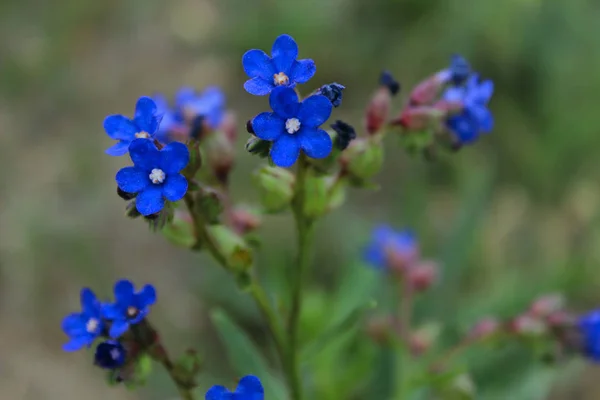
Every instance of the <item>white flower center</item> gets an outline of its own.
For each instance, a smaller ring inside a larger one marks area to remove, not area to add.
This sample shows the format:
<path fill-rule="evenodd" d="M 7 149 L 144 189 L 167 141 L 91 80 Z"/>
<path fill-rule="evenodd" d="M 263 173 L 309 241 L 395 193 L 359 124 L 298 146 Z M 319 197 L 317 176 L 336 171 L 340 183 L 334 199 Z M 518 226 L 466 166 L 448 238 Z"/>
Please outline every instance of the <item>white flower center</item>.
<path fill-rule="evenodd" d="M 120 350 L 116 348 L 114 348 L 110 351 L 110 355 L 113 360 L 117 360 L 120 356 Z"/>
<path fill-rule="evenodd" d="M 86 326 L 86 331 L 89 333 L 95 333 L 99 325 L 99 320 L 94 318 L 91 318 L 87 321 Z"/>
<path fill-rule="evenodd" d="M 291 118 L 286 121 L 285 125 L 286 129 L 289 134 L 293 134 L 297 132 L 300 128 L 301 124 L 299 120 L 296 118 Z"/>
<path fill-rule="evenodd" d="M 279 86 L 284 85 L 288 85 L 289 83 L 289 78 L 285 73 L 281 72 L 273 75 L 274 85 Z"/>
<path fill-rule="evenodd" d="M 139 132 L 135 133 L 135 137 L 138 138 L 150 138 L 150 134 L 144 131 Z"/>
<path fill-rule="evenodd" d="M 149 178 L 152 182 L 154 184 L 159 184 L 163 183 L 166 177 L 166 174 L 160 169 L 154 168 L 156 169 L 152 169 L 151 173 L 149 174 Z"/>
<path fill-rule="evenodd" d="M 131 318 L 132 318 L 136 317 L 139 311 L 136 307 L 131 306 L 127 308 L 127 316 Z"/>

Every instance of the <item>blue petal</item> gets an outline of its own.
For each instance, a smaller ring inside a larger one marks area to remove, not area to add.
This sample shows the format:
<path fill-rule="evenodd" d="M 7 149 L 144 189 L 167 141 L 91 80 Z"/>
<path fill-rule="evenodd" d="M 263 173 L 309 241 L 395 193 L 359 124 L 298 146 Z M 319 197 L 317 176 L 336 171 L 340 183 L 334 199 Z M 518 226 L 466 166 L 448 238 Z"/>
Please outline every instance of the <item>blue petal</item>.
<path fill-rule="evenodd" d="M 249 375 L 242 378 L 239 382 L 237 387 L 236 392 L 237 393 L 245 395 L 244 399 L 253 400 L 263 400 L 264 396 L 264 390 L 262 385 L 260 381 L 256 376 Z"/>
<path fill-rule="evenodd" d="M 140 303 L 140 308 L 144 308 L 148 306 L 153 305 L 156 301 L 156 291 L 153 285 L 146 284 L 137 294 L 138 305 Z"/>
<path fill-rule="evenodd" d="M 132 282 L 124 279 L 125 280 L 120 280 L 115 283 L 114 288 L 114 294 L 116 301 L 116 303 L 122 306 L 126 306 L 131 305 L 134 297 L 134 286 Z"/>
<path fill-rule="evenodd" d="M 109 148 L 105 150 L 105 153 L 111 156 L 121 156 L 127 153 L 131 142 L 127 141 L 120 141 Z"/>
<path fill-rule="evenodd" d="M 449 118 L 447 122 L 448 126 L 462 143 L 466 144 L 470 143 L 474 141 L 478 138 L 478 127 L 471 118 L 466 117 L 463 113 Z"/>
<path fill-rule="evenodd" d="M 158 165 L 167 175 L 177 173 L 183 169 L 188 165 L 190 156 L 188 148 L 185 144 L 178 142 L 173 142 L 164 147 L 160 152 L 160 161 Z"/>
<path fill-rule="evenodd" d="M 85 332 L 85 323 L 83 318 L 80 313 L 72 313 L 64 318 L 61 325 L 63 332 L 69 336 L 76 336 L 81 334 Z"/>
<path fill-rule="evenodd" d="M 145 216 L 154 214 L 160 212 L 164 207 L 164 199 L 162 193 L 162 185 L 148 185 L 144 190 L 140 192 L 136 198 L 136 208 L 141 214 Z"/>
<path fill-rule="evenodd" d="M 486 108 L 482 106 L 478 106 L 480 107 L 475 107 L 470 109 L 470 111 L 473 115 L 479 125 L 479 129 L 486 133 L 491 131 L 493 128 L 494 121 L 492 113 Z"/>
<path fill-rule="evenodd" d="M 119 319 L 124 316 L 123 315 L 123 309 L 117 305 L 113 304 L 104 304 L 101 311 L 103 319 L 104 318 L 112 321 L 113 320 Z"/>
<path fill-rule="evenodd" d="M 97 314 L 97 310 L 99 309 L 99 303 L 93 291 L 88 288 L 83 288 L 80 293 L 80 301 L 82 306 L 82 310 L 89 315 L 93 315 Z"/>
<path fill-rule="evenodd" d="M 155 133 L 158 128 L 161 119 L 157 115 L 157 106 L 155 102 L 149 97 L 142 97 L 138 99 L 136 106 L 134 121 L 137 126 L 140 130 L 151 134 Z"/>
<path fill-rule="evenodd" d="M 300 148 L 298 139 L 292 135 L 281 135 L 274 143 L 271 148 L 270 155 L 274 164 L 280 167 L 290 167 L 295 163 L 299 155 Z"/>
<path fill-rule="evenodd" d="M 278 138 L 281 134 L 285 132 L 285 120 L 278 116 L 277 114 L 269 112 L 264 112 L 257 115 L 252 121 L 252 127 L 256 136 L 264 140 L 272 141 Z"/>
<path fill-rule="evenodd" d="M 273 67 L 273 64 L 270 57 L 264 52 L 260 50 L 254 49 L 246 52 L 242 58 L 242 63 L 245 73 L 251 78 L 259 77 L 267 81 L 273 81 L 273 76 L 276 72 Z"/>
<path fill-rule="evenodd" d="M 307 155 L 312 158 L 318 159 L 327 157 L 331 153 L 332 147 L 332 141 L 330 136 L 324 130 L 304 128 L 298 132 L 300 144 L 300 146 Z"/>
<path fill-rule="evenodd" d="M 228 400 L 232 398 L 231 394 L 228 389 L 223 386 L 217 385 L 215 385 L 208 390 L 205 396 L 205 400 Z"/>
<path fill-rule="evenodd" d="M 178 173 L 173 173 L 168 175 L 165 182 L 163 186 L 163 194 L 166 199 L 173 202 L 180 200 L 184 196 L 187 191 L 188 186 L 188 182 L 186 178 L 182 175 Z"/>
<path fill-rule="evenodd" d="M 373 241 L 374 241 L 380 244 L 384 244 L 388 241 L 395 235 L 395 231 L 388 225 L 378 225 L 373 229 L 372 233 Z"/>
<path fill-rule="evenodd" d="M 178 107 L 185 107 L 189 103 L 195 100 L 197 95 L 195 89 L 190 87 L 183 87 L 178 90 L 175 96 L 175 102 Z"/>
<path fill-rule="evenodd" d="M 118 171 L 115 178 L 117 183 L 118 187 L 125 192 L 130 193 L 138 193 L 151 183 L 147 170 L 140 169 L 134 166 L 128 166 L 130 167 L 125 167 Z"/>
<path fill-rule="evenodd" d="M 298 117 L 301 122 L 302 126 L 307 127 L 316 128 L 322 124 L 330 117 L 333 106 L 327 97 L 320 95 L 315 95 L 307 98 L 302 102 L 298 113 Z"/>
<path fill-rule="evenodd" d="M 125 140 L 129 141 L 133 139 L 136 132 L 137 132 L 137 128 L 133 122 L 128 118 L 122 115 L 112 115 L 105 118 L 104 123 L 104 128 L 109 137 L 116 140 Z"/>
<path fill-rule="evenodd" d="M 116 339 L 123 335 L 128 329 L 129 325 L 128 321 L 124 320 L 115 320 L 112 324 L 109 332 L 109 336 L 114 339 Z"/>
<path fill-rule="evenodd" d="M 252 79 L 248 80 L 244 83 L 244 89 L 249 93 L 253 95 L 260 96 L 269 94 L 275 86 L 274 85 L 272 79 L 268 81 L 259 77 L 257 77 Z"/>
<path fill-rule="evenodd" d="M 281 87 L 281 86 L 273 89 L 270 96 L 269 101 L 271 107 L 276 114 L 282 118 L 288 119 L 297 116 L 301 106 L 299 102 L 297 93 L 294 89 L 287 87 Z"/>
<path fill-rule="evenodd" d="M 129 147 L 129 151 L 131 159 L 136 167 L 148 171 L 150 171 L 158 166 L 161 158 L 159 151 L 151 140 L 140 138 L 132 141 Z"/>
<path fill-rule="evenodd" d="M 302 60 L 299 60 L 295 62 L 291 69 L 289 77 L 290 81 L 301 83 L 305 83 L 313 77 L 316 72 L 316 65 L 312 59 L 306 59 Z"/>
<path fill-rule="evenodd" d="M 363 257 L 366 262 L 379 269 L 385 268 L 386 264 L 386 257 L 380 245 L 375 243 L 371 243 L 365 250 L 363 254 Z"/>
<path fill-rule="evenodd" d="M 493 94 L 494 90 L 494 86 L 493 81 L 489 80 L 487 80 L 482 82 L 479 86 L 478 91 L 478 96 L 481 102 L 487 103 L 490 99 Z"/>
<path fill-rule="evenodd" d="M 298 46 L 291 36 L 285 34 L 279 36 L 275 41 L 272 48 L 272 56 L 276 72 L 283 72 L 288 76 L 292 66 L 298 55 Z"/>
<path fill-rule="evenodd" d="M 89 344 L 89 337 L 85 337 L 81 336 L 82 337 L 77 337 L 72 339 L 68 342 L 63 345 L 63 350 L 69 352 L 77 351 Z"/>

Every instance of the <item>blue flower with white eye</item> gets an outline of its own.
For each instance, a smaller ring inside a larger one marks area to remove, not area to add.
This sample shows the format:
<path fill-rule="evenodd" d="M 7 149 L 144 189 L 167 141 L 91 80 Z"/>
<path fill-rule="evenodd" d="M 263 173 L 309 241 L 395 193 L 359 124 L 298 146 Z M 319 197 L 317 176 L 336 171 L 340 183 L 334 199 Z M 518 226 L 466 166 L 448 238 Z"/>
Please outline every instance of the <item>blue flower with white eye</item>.
<path fill-rule="evenodd" d="M 391 267 L 395 267 L 401 269 L 407 266 L 417 259 L 419 252 L 418 243 L 413 233 L 409 230 L 405 230 L 397 232 L 387 225 L 380 225 L 373 230 L 371 241 L 368 245 L 364 253 L 364 260 L 377 269 L 387 269 Z"/>
<path fill-rule="evenodd" d="M 165 199 L 172 202 L 180 200 L 187 193 L 188 184 L 187 179 L 179 172 L 187 166 L 189 159 L 189 152 L 186 145 L 178 142 L 172 142 L 159 151 L 151 141 L 143 139 L 135 139 L 130 146 L 130 157 L 135 165 L 123 168 L 116 173 L 116 181 L 119 188 L 126 193 L 137 194 L 135 202 L 137 210 L 144 216 L 155 214 L 164 208 Z"/>
<path fill-rule="evenodd" d="M 102 334 L 104 328 L 104 324 L 102 318 L 102 306 L 92 291 L 87 288 L 83 288 L 80 293 L 80 299 L 82 310 L 80 313 L 73 313 L 64 318 L 62 322 L 62 329 L 69 337 L 70 341 L 63 345 L 63 349 L 70 352 L 78 350 L 86 346 L 90 347 L 94 340 Z"/>
<path fill-rule="evenodd" d="M 130 325 L 138 323 L 144 319 L 150 310 L 150 306 L 156 302 L 156 290 L 152 285 L 146 284 L 140 291 L 136 292 L 133 283 L 128 280 L 121 280 L 115 283 L 114 289 L 115 303 L 111 304 L 107 304 L 102 307 L 102 313 L 105 318 L 111 322 L 109 334 L 111 338 L 117 339 L 128 330 Z"/>
<path fill-rule="evenodd" d="M 251 124 L 255 135 L 261 139 L 273 142 L 270 152 L 270 156 L 275 165 L 282 167 L 290 167 L 295 163 L 301 150 L 309 157 L 318 159 L 327 157 L 332 149 L 332 141 L 328 133 L 319 128 L 329 117 L 332 111 L 332 103 L 323 95 L 313 95 L 300 102 L 294 89 L 279 86 L 272 91 L 269 100 L 273 112 L 265 112 L 254 117 Z"/>
<path fill-rule="evenodd" d="M 249 375 L 242 378 L 239 382 L 236 389 L 233 393 L 223 386 L 218 385 L 211 387 L 205 396 L 205 400 L 264 400 L 264 390 L 259 378 Z"/>
<path fill-rule="evenodd" d="M 121 114 L 108 116 L 104 121 L 104 129 L 110 138 L 120 141 L 104 152 L 112 156 L 120 156 L 126 154 L 132 141 L 137 138 L 152 138 L 159 128 L 162 116 L 159 114 L 157 105 L 150 97 L 140 97 L 136 103 L 135 114 L 133 120 Z"/>
<path fill-rule="evenodd" d="M 316 67 L 314 61 L 310 59 L 297 60 L 298 52 L 298 47 L 294 39 L 290 36 L 285 34 L 278 37 L 275 41 L 273 45 L 270 58 L 263 50 L 254 49 L 248 51 L 243 55 L 242 62 L 244 70 L 251 79 L 245 82 L 244 87 L 247 92 L 254 95 L 267 95 L 276 87 L 294 87 L 298 83 L 305 83 L 313 77 L 316 71 Z"/>
<path fill-rule="evenodd" d="M 582 345 L 582 351 L 585 356 L 596 362 L 600 362 L 600 310 L 594 310 L 578 318 L 577 325 L 583 340 Z"/>
<path fill-rule="evenodd" d="M 125 363 L 126 355 L 126 350 L 120 342 L 112 340 L 101 342 L 96 348 L 94 360 L 94 364 L 104 369 L 112 370 L 121 367 Z"/>
<path fill-rule="evenodd" d="M 485 80 L 480 82 L 478 74 L 473 74 L 468 79 L 465 86 L 459 87 L 450 87 L 444 92 L 443 99 L 450 102 L 462 102 L 463 108 L 460 113 L 449 116 L 446 121 L 446 125 L 455 135 L 462 144 L 474 143 L 481 133 L 487 133 L 492 130 L 494 123 L 493 116 L 487 105 L 494 91 L 494 86 L 492 80 Z"/>

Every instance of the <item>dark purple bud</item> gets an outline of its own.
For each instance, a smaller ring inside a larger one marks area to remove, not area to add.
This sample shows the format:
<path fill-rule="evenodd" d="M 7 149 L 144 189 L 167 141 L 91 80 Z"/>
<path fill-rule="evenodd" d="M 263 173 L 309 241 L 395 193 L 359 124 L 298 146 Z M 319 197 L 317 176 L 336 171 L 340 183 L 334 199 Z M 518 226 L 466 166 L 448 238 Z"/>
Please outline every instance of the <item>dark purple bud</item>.
<path fill-rule="evenodd" d="M 350 125 L 338 119 L 334 124 L 330 125 L 332 129 L 337 133 L 334 144 L 338 149 L 343 151 L 347 148 L 351 141 L 355 139 L 357 136 L 355 129 Z"/>
<path fill-rule="evenodd" d="M 126 350 L 120 342 L 116 341 L 109 341 L 111 340 L 98 344 L 95 353 L 94 364 L 104 369 L 115 369 L 121 367 L 125 363 L 126 355 Z"/>
<path fill-rule="evenodd" d="M 341 105 L 342 101 L 344 86 L 338 83 L 333 83 L 322 86 L 316 93 L 324 96 L 328 98 L 334 107 L 338 107 Z"/>
<path fill-rule="evenodd" d="M 471 73 L 471 69 L 470 65 L 466 59 L 458 54 L 454 54 L 451 58 L 449 70 L 452 78 L 450 78 L 455 85 L 459 85 L 463 84 Z"/>
<path fill-rule="evenodd" d="M 253 134 L 255 133 L 253 128 L 252 121 L 253 120 L 248 120 L 246 124 L 246 129 L 248 133 Z"/>
<path fill-rule="evenodd" d="M 395 80 L 395 79 L 391 73 L 391 72 L 387 71 L 383 71 L 380 76 L 379 83 L 381 83 L 379 84 L 388 88 L 392 96 L 394 96 L 399 92 L 401 87 L 399 82 Z"/>
<path fill-rule="evenodd" d="M 124 200 L 128 201 L 133 199 L 138 195 L 135 193 L 129 193 L 124 191 L 118 187 L 117 188 L 117 194 Z"/>
<path fill-rule="evenodd" d="M 203 115 L 199 115 L 192 121 L 192 125 L 190 131 L 190 137 L 197 140 L 201 140 L 205 134 L 206 133 L 206 129 L 205 118 Z"/>

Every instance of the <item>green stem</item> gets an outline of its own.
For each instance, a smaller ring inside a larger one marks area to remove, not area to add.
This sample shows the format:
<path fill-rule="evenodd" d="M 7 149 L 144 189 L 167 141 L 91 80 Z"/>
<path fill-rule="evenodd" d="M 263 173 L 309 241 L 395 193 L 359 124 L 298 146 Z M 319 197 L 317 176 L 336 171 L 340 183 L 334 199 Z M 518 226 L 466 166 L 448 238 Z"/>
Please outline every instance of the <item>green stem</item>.
<path fill-rule="evenodd" d="M 292 206 L 296 223 L 298 243 L 298 255 L 296 260 L 296 264 L 292 270 L 291 281 L 292 286 L 291 291 L 292 299 L 290 312 L 287 325 L 288 335 L 288 355 L 286 365 L 286 370 L 290 386 L 291 396 L 292 400 L 302 400 L 302 385 L 300 380 L 298 354 L 299 354 L 298 338 L 299 330 L 299 323 L 302 305 L 302 293 L 304 277 L 310 261 L 310 249 L 312 244 L 314 221 L 304 215 L 304 206 L 306 197 L 305 184 L 309 166 L 305 156 L 303 153 L 299 160 L 296 180 L 295 193 Z"/>
<path fill-rule="evenodd" d="M 255 277 L 251 275 L 251 280 L 248 291 L 253 298 L 266 322 L 280 358 L 283 364 L 286 357 L 284 342 L 284 334 L 281 326 L 266 293 L 263 288 Z M 185 195 L 184 200 L 193 219 L 194 231 L 197 243 L 193 248 L 199 248 L 204 245 L 208 251 L 215 260 L 224 268 L 229 271 L 233 269 L 229 264 L 227 258 L 221 251 L 207 230 L 207 224 L 202 215 L 195 210 L 193 197 L 189 193 Z"/>
<path fill-rule="evenodd" d="M 399 334 L 399 339 L 395 350 L 396 354 L 395 373 L 396 378 L 393 398 L 396 400 L 406 400 L 409 395 L 409 380 L 410 348 L 411 332 L 414 291 L 407 279 L 404 276 L 398 287 L 400 301 L 400 305 L 398 314 Z"/>

